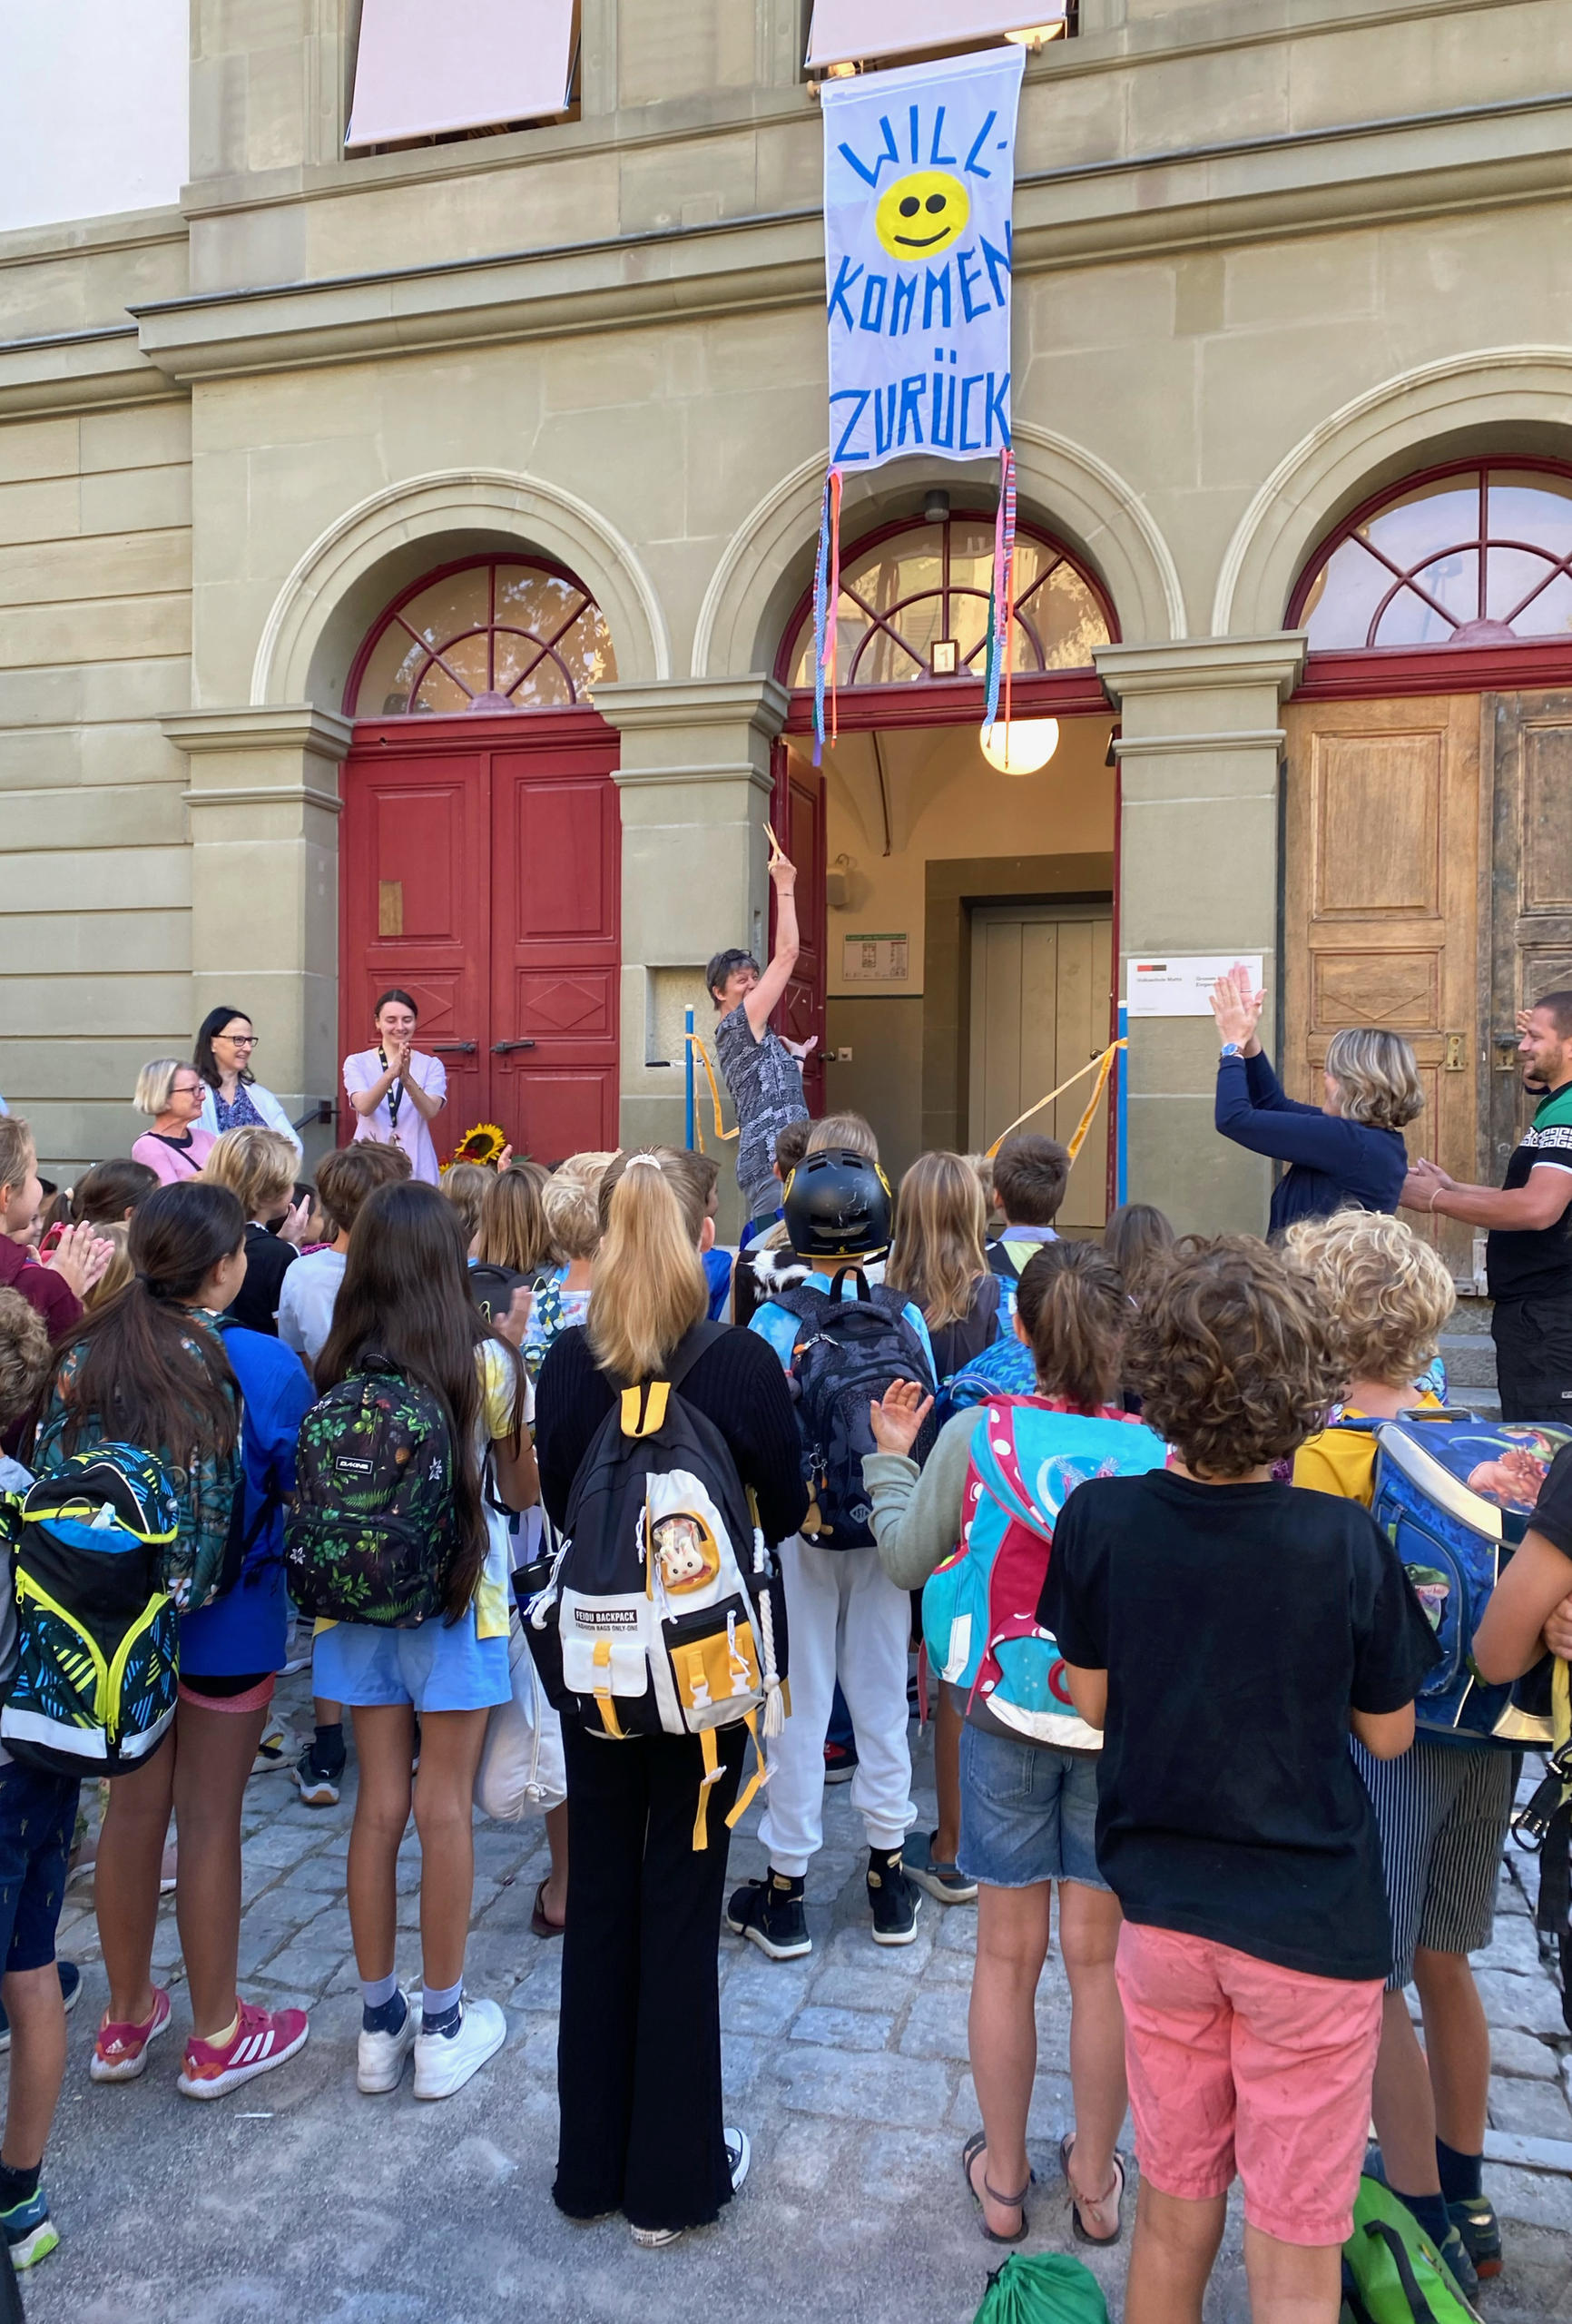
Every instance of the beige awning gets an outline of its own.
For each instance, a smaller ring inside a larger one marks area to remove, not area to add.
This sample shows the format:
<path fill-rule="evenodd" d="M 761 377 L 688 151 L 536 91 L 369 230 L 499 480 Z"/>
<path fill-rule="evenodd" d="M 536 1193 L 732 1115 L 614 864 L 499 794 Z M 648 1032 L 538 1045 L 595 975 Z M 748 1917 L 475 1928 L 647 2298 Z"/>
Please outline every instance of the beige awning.
<path fill-rule="evenodd" d="M 363 0 L 351 117 L 345 145 L 362 146 L 561 113 L 566 108 L 573 62 L 574 0 L 449 0 L 435 10 L 427 0 Z"/>
<path fill-rule="evenodd" d="M 1067 0 L 814 0 L 807 63 L 813 69 L 870 57 L 891 57 L 1064 22 Z"/>

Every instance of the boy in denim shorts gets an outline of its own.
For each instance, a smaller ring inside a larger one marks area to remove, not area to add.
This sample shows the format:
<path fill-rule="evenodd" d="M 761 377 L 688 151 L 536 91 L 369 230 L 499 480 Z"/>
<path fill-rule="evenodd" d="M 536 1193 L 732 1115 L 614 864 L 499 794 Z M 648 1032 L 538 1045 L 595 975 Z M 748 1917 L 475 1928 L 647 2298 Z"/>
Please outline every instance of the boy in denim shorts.
<path fill-rule="evenodd" d="M 60 2240 L 39 2182 L 44 2150 L 61 2090 L 66 2054 L 65 2005 L 55 1955 L 55 1939 L 77 1817 L 80 1786 L 75 1778 L 22 1768 L 0 1748 L 0 1948 L 5 1963 L 0 1995 L 10 2027 L 10 2064 L 4 2135 L 0 2142 L 0 2221 L 15 2268 L 28 2269 L 55 2249 Z M 29 1410 L 49 1371 L 50 1336 L 44 1320 L 17 1292 L 0 1289 L 0 1432 L 7 1429 Z M 33 1479 L 22 1463 L 0 1456 L 0 1495 L 21 1495 Z"/>

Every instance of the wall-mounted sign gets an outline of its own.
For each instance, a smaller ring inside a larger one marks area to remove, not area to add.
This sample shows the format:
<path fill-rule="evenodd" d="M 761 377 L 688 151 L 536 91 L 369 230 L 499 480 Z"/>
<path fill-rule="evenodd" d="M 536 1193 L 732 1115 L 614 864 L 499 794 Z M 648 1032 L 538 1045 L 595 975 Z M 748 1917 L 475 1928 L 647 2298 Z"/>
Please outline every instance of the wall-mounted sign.
<path fill-rule="evenodd" d="M 909 980 L 909 944 L 907 931 L 848 935 L 843 938 L 841 979 L 843 982 L 888 982 Z"/>
<path fill-rule="evenodd" d="M 1263 986 L 1263 957 L 1233 953 L 1215 956 L 1176 955 L 1132 957 L 1127 963 L 1126 1003 L 1130 1017 L 1211 1017 L 1211 994 L 1214 983 L 1237 965 L 1245 966 L 1257 990 Z"/>

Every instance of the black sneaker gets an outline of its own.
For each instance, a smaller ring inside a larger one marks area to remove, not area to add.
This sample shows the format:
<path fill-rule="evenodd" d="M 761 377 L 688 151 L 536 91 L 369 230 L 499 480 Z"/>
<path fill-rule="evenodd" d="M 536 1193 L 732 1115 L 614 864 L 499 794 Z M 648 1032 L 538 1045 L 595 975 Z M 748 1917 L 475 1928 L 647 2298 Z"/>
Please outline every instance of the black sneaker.
<path fill-rule="evenodd" d="M 1448 2203 L 1449 2217 L 1480 2280 L 1488 2280 L 1501 2274 L 1503 2263 L 1500 2223 L 1488 2198 L 1482 2196 Z"/>
<path fill-rule="evenodd" d="M 869 1897 L 873 1917 L 873 1942 L 887 1946 L 905 1945 L 914 1941 L 916 1918 L 922 1903 L 921 1895 L 904 1869 L 901 1849 L 889 1852 L 870 1849 L 867 1876 Z"/>
<path fill-rule="evenodd" d="M 813 1950 L 805 1918 L 805 1881 L 802 1877 L 790 1878 L 771 1868 L 765 1880 L 751 1880 L 732 1895 L 726 1910 L 727 1925 L 735 1933 L 755 1944 L 772 1960 L 789 1960 L 805 1956 Z"/>
<path fill-rule="evenodd" d="M 825 1783 L 831 1786 L 849 1782 L 856 1773 L 859 1762 L 855 1747 L 827 1741 L 823 1748 L 825 1766 Z"/>
<path fill-rule="evenodd" d="M 339 1804 L 345 1763 L 340 1758 L 335 1767 L 319 1757 L 315 1738 L 300 1756 L 292 1771 L 304 1805 L 325 1807 Z"/>

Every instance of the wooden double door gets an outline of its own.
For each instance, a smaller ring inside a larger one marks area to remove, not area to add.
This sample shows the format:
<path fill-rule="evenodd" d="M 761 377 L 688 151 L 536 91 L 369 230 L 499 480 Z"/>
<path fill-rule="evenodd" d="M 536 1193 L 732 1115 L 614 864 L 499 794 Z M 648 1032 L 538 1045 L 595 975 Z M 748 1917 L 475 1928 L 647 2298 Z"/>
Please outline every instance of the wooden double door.
<path fill-rule="evenodd" d="M 1292 703 L 1287 714 L 1283 980 L 1285 1083 L 1292 1094 L 1320 1102 L 1321 1068 L 1331 1034 L 1343 1026 L 1385 1026 L 1412 1042 L 1425 1093 L 1425 1110 L 1407 1133 L 1410 1151 L 1430 1155 L 1459 1179 L 1498 1181 L 1528 1111 L 1516 1055 L 1515 1012 L 1541 992 L 1572 983 L 1572 694 L 1468 694 L 1376 701 Z M 1442 1221 L 1429 1231 L 1459 1275 L 1473 1274 L 1472 1230 Z"/>
<path fill-rule="evenodd" d="M 968 1138 L 973 1148 L 985 1149 L 1028 1107 L 1103 1053 L 1108 1043 L 1113 979 L 1111 905 L 1011 902 L 974 906 L 971 911 Z M 1107 1105 L 1101 1104 L 1070 1176 L 1059 1224 L 1068 1231 L 1088 1234 L 1100 1230 L 1107 1218 Z M 1068 1144 L 1095 1084 L 1088 1076 L 1031 1120 L 1029 1129 Z"/>
<path fill-rule="evenodd" d="M 341 1045 L 346 1054 L 369 1045 L 375 996 L 392 985 L 407 988 L 419 1006 L 418 1048 L 440 1057 L 448 1075 L 448 1104 L 434 1132 L 443 1159 L 476 1122 L 496 1122 L 517 1149 L 551 1165 L 573 1152 L 617 1145 L 620 865 L 616 735 L 593 712 L 536 715 L 359 724 L 344 772 L 340 858 Z"/>

